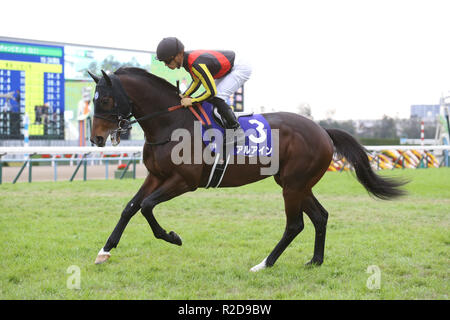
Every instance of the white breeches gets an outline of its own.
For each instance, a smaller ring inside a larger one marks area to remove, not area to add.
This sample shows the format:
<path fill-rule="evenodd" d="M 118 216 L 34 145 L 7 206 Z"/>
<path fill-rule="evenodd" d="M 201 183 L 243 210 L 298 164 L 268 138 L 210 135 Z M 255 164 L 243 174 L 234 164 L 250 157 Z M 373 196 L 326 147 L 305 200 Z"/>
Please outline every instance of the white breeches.
<path fill-rule="evenodd" d="M 241 59 L 235 59 L 234 65 L 229 74 L 222 78 L 215 80 L 217 91 L 216 97 L 220 98 L 227 101 L 229 97 L 237 91 L 250 77 L 252 70 L 251 65 L 247 62 Z"/>

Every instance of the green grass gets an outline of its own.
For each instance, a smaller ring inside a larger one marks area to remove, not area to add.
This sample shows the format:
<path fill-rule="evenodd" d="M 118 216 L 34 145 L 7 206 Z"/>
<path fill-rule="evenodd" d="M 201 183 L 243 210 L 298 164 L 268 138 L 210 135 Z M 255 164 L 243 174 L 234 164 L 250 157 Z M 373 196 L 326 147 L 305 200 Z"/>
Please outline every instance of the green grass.
<path fill-rule="evenodd" d="M 399 170 L 381 173 L 411 178 L 412 182 L 406 187 L 410 195 L 397 201 L 373 200 L 350 173 L 327 173 L 314 189 L 316 196 L 330 214 L 329 218 L 324 263 L 321 267 L 308 268 L 303 265 L 312 257 L 314 242 L 314 227 L 305 215 L 305 229 L 291 244 L 273 267 L 256 273 L 249 272 L 250 268 L 267 256 L 279 240 L 284 230 L 285 221 L 281 191 L 272 178 L 239 188 L 198 191 L 186 194 L 156 207 L 155 216 L 166 231 L 174 230 L 182 237 L 184 246 L 180 247 L 155 239 L 143 215 L 137 214 L 130 222 L 117 249 L 113 249 L 111 259 L 103 265 L 94 265 L 95 257 L 113 230 L 124 207 L 141 185 L 142 180 L 53 182 L 39 182 L 0 185 L 0 299 L 449 299 L 449 247 L 450 169 Z M 377 265 L 381 271 L 381 289 L 369 290 L 366 285 L 369 275 L 366 271 L 369 265 Z M 68 269 L 73 264 L 81 269 L 81 290 L 67 289 Z"/>

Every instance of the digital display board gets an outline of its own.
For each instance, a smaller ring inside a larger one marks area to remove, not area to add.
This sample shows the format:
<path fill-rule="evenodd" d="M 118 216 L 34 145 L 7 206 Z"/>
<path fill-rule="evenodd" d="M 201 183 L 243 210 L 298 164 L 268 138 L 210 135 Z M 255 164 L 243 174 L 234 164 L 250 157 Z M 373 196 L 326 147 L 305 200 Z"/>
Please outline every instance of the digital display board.
<path fill-rule="evenodd" d="M 22 131 L 25 113 L 29 118 L 29 133 L 30 139 L 61 139 L 76 140 L 78 135 L 79 107 L 81 101 L 92 101 L 95 84 L 87 72 L 89 70 L 97 75 L 101 75 L 101 69 L 111 73 L 121 67 L 135 67 L 142 68 L 174 84 L 180 80 L 180 91 L 184 92 L 192 80 L 190 75 L 184 69 L 170 70 L 161 62 L 157 60 L 154 52 L 128 50 L 122 49 L 57 43 L 22 39 L 9 38 L 0 36 L 0 140 L 7 139 L 23 139 Z M 242 111 L 244 93 L 242 87 L 226 102 L 237 111 Z M 133 139 L 143 139 L 143 133 L 137 125 L 133 131 Z M 201 95 L 204 88 L 201 88 L 194 96 Z"/>
<path fill-rule="evenodd" d="M 51 115 L 64 114 L 64 47 L 60 46 L 55 46 L 35 44 L 19 43 L 4 41 L 0 41 L 0 105 L 1 111 L 26 112 L 30 120 L 29 135 L 44 135 L 44 125 L 40 119 L 36 119 L 37 112 L 35 108 L 41 108 L 41 114 Z M 42 109 L 47 109 L 43 112 L 42 113 Z"/>

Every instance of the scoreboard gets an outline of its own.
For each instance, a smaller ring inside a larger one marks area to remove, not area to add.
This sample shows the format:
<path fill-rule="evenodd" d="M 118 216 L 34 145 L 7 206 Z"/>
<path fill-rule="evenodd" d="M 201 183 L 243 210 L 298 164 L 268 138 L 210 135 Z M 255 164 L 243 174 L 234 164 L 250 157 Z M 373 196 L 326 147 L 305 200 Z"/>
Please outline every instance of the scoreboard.
<path fill-rule="evenodd" d="M 44 124 L 36 118 L 36 108 L 47 108 L 46 114 L 53 115 L 64 115 L 64 47 L 46 45 L 9 42 L 10 41 L 0 41 L 0 105 L 1 111 L 7 111 L 15 113 L 26 113 L 30 119 L 29 134 L 31 135 L 40 136 L 44 135 Z M 14 99 L 5 98 L 8 95 Z"/>
<path fill-rule="evenodd" d="M 113 71 L 120 66 L 129 66 L 142 68 L 175 84 L 178 79 L 182 85 L 187 86 L 191 79 L 190 75 L 182 69 L 174 71 L 169 69 L 161 62 L 157 60 L 155 52 L 126 50 L 122 49 L 79 45 L 4 37 L 0 36 L 0 140 L 15 140 L 24 138 L 24 124 L 28 118 L 28 136 L 34 140 L 71 139 L 77 135 L 77 118 L 79 101 L 87 99 L 83 94 L 95 86 L 86 71 L 90 71 L 100 75 L 101 70 Z M 244 92 L 242 87 L 226 101 L 237 111 L 244 111 Z M 134 129 L 139 134 L 144 132 Z"/>

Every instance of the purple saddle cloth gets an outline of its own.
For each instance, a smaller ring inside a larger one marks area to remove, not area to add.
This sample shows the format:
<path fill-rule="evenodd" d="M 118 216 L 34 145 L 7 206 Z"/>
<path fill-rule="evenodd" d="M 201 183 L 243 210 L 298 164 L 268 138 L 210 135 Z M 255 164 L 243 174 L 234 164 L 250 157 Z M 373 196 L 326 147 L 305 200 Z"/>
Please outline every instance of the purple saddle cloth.
<path fill-rule="evenodd" d="M 254 114 L 252 115 L 243 115 L 238 118 L 241 127 L 245 133 L 245 145 L 234 145 L 234 155 L 243 155 L 248 157 L 263 156 L 272 156 L 272 137 L 270 125 L 264 117 L 260 114 Z M 217 153 L 223 152 L 222 143 L 226 139 L 225 130 L 222 125 L 217 122 L 213 113 L 213 104 L 206 102 L 202 103 L 203 108 L 211 121 L 211 127 L 202 126 L 202 135 L 204 143 L 213 151 Z M 201 112 L 199 114 L 206 124 L 207 122 L 205 118 Z M 234 132 L 229 130 L 229 133 Z"/>

